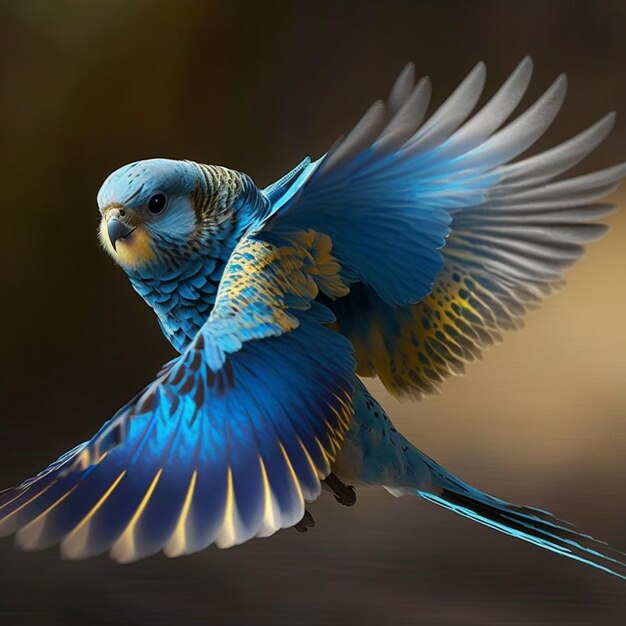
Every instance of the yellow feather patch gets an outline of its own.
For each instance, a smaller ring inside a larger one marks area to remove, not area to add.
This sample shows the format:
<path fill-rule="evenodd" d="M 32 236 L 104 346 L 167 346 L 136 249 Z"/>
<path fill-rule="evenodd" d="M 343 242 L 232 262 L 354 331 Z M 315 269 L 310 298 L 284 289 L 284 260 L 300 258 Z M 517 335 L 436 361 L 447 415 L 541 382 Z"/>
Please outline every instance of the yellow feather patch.
<path fill-rule="evenodd" d="M 73 559 L 77 559 L 81 557 L 88 542 L 90 521 L 115 489 L 126 473 L 126 470 L 123 470 L 90 511 L 64 539 L 61 544 L 61 553 L 64 558 Z"/>
<path fill-rule="evenodd" d="M 395 396 L 410 394 L 419 398 L 425 393 L 438 392 L 440 383 L 449 375 L 462 374 L 466 363 L 480 358 L 482 350 L 501 340 L 501 331 L 520 327 L 522 310 L 515 310 L 512 295 L 500 287 L 498 292 L 483 285 L 472 275 L 458 268 L 449 267 L 439 276 L 431 294 L 420 303 L 395 310 L 391 321 L 387 310 L 384 314 L 375 312 L 370 316 L 367 336 L 351 336 L 357 360 L 357 373 L 362 376 L 379 376 L 386 388 Z"/>
<path fill-rule="evenodd" d="M 20 529 L 16 536 L 17 543 L 22 549 L 27 550 L 36 549 L 39 541 L 44 531 L 46 516 L 67 498 L 70 496 L 77 487 L 75 484 L 71 489 L 64 493 L 55 501 L 24 527 Z"/>
<path fill-rule="evenodd" d="M 239 244 L 230 261 L 219 288 L 215 316 L 222 314 L 231 315 L 233 311 L 245 311 L 254 320 L 252 326 L 266 330 L 268 326 L 275 328 L 276 335 L 288 332 L 299 326 L 297 320 L 288 310 L 306 310 L 321 291 L 332 298 L 347 294 L 349 289 L 340 277 L 341 266 L 331 254 L 332 244 L 330 236 L 310 230 L 295 232 L 286 237 L 288 244 L 279 247 L 251 238 L 245 239 Z M 219 302 L 228 302 L 227 312 L 221 311 Z"/>
<path fill-rule="evenodd" d="M 135 528 L 149 501 L 163 472 L 161 467 L 154 477 L 143 498 L 127 526 L 111 548 L 110 553 L 111 558 L 116 561 L 122 563 L 126 563 L 137 559 L 135 544 Z"/>
<path fill-rule="evenodd" d="M 235 545 L 239 542 L 238 535 L 237 524 L 238 515 L 234 492 L 233 478 L 232 473 L 232 468 L 229 466 L 227 477 L 227 490 L 226 503 L 223 522 L 220 530 L 214 541 L 215 545 L 220 548 L 228 548 Z"/>
<path fill-rule="evenodd" d="M 332 254 L 332 239 L 326 234 L 312 230 L 296 232 L 288 238 L 307 253 L 312 262 L 309 272 L 314 278 L 321 291 L 332 297 L 343 297 L 349 292 L 349 288 L 342 280 L 340 275 L 341 265 Z"/>
<path fill-rule="evenodd" d="M 193 471 L 178 521 L 176 527 L 168 541 L 164 547 L 164 554 L 169 557 L 173 557 L 180 556 L 186 553 L 187 547 L 187 520 L 193 498 L 197 477 L 197 470 Z"/>
<path fill-rule="evenodd" d="M 265 537 L 269 536 L 275 532 L 281 527 L 280 508 L 270 486 L 264 462 L 261 456 L 259 456 L 259 461 L 263 483 L 264 499 L 264 506 L 263 521 L 258 536 Z"/>

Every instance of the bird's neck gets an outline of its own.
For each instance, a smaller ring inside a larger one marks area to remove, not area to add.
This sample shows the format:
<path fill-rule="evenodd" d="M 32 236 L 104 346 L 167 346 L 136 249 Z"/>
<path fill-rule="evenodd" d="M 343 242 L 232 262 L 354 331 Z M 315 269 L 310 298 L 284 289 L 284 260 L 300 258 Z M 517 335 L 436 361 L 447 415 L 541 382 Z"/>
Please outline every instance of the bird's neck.
<path fill-rule="evenodd" d="M 155 312 L 163 332 L 175 349 L 182 352 L 207 319 L 214 305 L 219 284 L 226 265 L 235 246 L 250 228 L 262 221 L 269 210 L 269 202 L 247 175 L 215 166 L 198 165 L 206 185 L 199 189 L 197 201 L 200 211 L 205 211 L 206 226 L 200 239 L 187 251 L 183 260 L 175 259 L 173 263 L 129 271 L 128 276 L 134 288 Z"/>
<path fill-rule="evenodd" d="M 151 274 L 136 272 L 129 274 L 130 282 L 134 288 L 154 311 L 164 334 L 176 350 L 182 352 L 186 346 L 193 338 L 208 317 L 214 305 L 218 286 L 227 261 L 236 243 L 235 240 L 230 248 L 226 245 L 212 247 L 203 254 L 196 255 L 183 266 L 166 273 Z"/>

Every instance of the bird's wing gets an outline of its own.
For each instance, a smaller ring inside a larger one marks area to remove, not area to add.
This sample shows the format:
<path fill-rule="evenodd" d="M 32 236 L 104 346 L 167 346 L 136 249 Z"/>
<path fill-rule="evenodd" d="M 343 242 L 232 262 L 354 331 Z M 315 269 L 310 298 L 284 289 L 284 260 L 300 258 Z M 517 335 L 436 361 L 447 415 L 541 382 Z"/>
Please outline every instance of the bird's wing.
<path fill-rule="evenodd" d="M 313 301 L 320 291 L 331 297 L 346 293 L 327 237 L 310 232 L 296 233 L 275 246 L 248 236 L 239 243 L 227 266 L 211 316 L 187 349 L 89 441 L 72 450 L 33 479 L 0 494 L 0 534 L 18 531 L 17 540 L 24 548 L 42 548 L 62 540 L 62 553 L 71 558 L 82 558 L 110 549 L 115 560 L 130 561 L 163 549 L 169 556 L 193 552 L 214 543 L 223 548 L 294 525 L 304 516 L 304 501 L 316 498 L 350 420 L 355 366 L 350 341 L 327 327 L 334 319 L 329 310 Z"/>
<path fill-rule="evenodd" d="M 482 350 L 499 340 L 503 330 L 520 327 L 522 316 L 562 283 L 563 270 L 581 256 L 584 244 L 600 236 L 606 227 L 592 222 L 608 214 L 612 207 L 594 202 L 611 191 L 626 172 L 624 165 L 568 179 L 558 178 L 589 154 L 608 134 L 615 120 L 612 113 L 569 141 L 535 156 L 513 161 L 543 134 L 559 111 L 566 92 L 566 77 L 560 76 L 530 108 L 505 125 L 526 91 L 533 67 L 526 58 L 485 106 L 469 117 L 481 94 L 486 70 L 480 63 L 437 111 L 422 124 L 430 90 L 426 78 L 415 84 L 410 66 L 401 74 L 385 104 L 377 102 L 353 130 L 317 163 L 303 163 L 293 176 L 266 190 L 277 207 L 266 228 L 273 230 L 307 226 L 330 236 L 345 279 L 351 284 L 350 295 L 332 304 L 341 331 L 354 343 L 359 375 L 378 376 L 393 394 L 418 396 L 436 390 L 447 374 L 463 372 L 464 364 L 477 358 Z"/>

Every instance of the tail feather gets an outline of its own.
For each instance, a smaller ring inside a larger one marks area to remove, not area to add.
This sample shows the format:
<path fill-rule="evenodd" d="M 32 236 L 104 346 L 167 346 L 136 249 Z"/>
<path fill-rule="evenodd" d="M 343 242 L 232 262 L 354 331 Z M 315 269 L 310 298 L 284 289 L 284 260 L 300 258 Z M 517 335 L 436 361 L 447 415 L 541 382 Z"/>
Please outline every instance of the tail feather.
<path fill-rule="evenodd" d="M 447 486 L 425 490 L 417 490 L 417 494 L 431 502 L 491 528 L 566 557 L 582 562 L 626 580 L 626 554 L 610 548 L 606 543 L 597 540 L 589 535 L 578 532 L 573 525 L 558 518 L 543 510 L 511 504 L 482 492 L 464 483 L 438 466 L 438 475 L 445 471 Z"/>
<path fill-rule="evenodd" d="M 626 555 L 610 548 L 606 543 L 599 541 L 588 535 L 579 533 L 567 522 L 562 522 L 555 517 L 535 514 L 533 509 L 511 505 L 505 502 L 494 499 L 495 504 L 478 501 L 463 495 L 444 490 L 440 495 L 419 491 L 419 495 L 432 502 L 491 528 L 559 554 L 587 564 L 626 580 Z"/>
<path fill-rule="evenodd" d="M 401 437 L 407 460 L 403 483 L 400 488 L 391 489 L 392 493 L 418 495 L 427 500 L 472 520 L 501 532 L 561 555 L 582 562 L 626 580 L 626 554 L 611 548 L 605 543 L 578 531 L 574 525 L 558 518 L 546 510 L 512 504 L 483 492 L 463 481 L 423 453 L 398 433 L 396 437 Z"/>
<path fill-rule="evenodd" d="M 581 533 L 571 524 L 556 517 L 545 510 L 512 504 L 483 492 L 460 479 L 419 450 L 396 429 L 383 409 L 367 391 L 363 385 L 359 383 L 354 404 L 355 412 L 342 452 L 335 466 L 335 471 L 350 470 L 352 457 L 362 458 L 362 465 L 358 472 L 358 479 L 366 484 L 383 486 L 395 496 L 418 495 L 431 502 L 498 531 L 612 574 L 626 580 L 626 554 L 616 551 L 589 535 Z"/>

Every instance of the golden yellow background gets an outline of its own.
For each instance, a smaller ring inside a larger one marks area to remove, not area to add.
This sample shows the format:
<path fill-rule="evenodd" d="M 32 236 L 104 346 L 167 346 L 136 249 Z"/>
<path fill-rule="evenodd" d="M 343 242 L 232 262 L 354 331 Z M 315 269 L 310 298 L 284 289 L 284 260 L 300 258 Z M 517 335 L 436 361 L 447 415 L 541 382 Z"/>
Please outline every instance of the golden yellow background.
<path fill-rule="evenodd" d="M 86 439 L 172 355 L 149 310 L 132 291 L 125 278 L 98 247 L 96 193 L 103 178 L 121 163 L 159 155 L 220 163 L 246 171 L 265 186 L 307 155 L 318 156 L 387 88 L 407 60 L 432 77 L 437 105 L 480 58 L 489 66 L 487 93 L 492 93 L 525 54 L 533 54 L 537 67 L 526 106 L 563 70 L 570 75 L 570 94 L 561 116 L 540 145 L 547 147 L 586 127 L 610 109 L 621 111 L 615 132 L 585 166 L 603 167 L 626 158 L 626 5 L 622 2 L 290 2 L 274 3 L 143 0 L 0 1 L 0 210 L 1 348 L 0 482 L 7 487 L 34 473 L 62 451 Z M 396 500 L 384 492 L 361 490 L 356 508 L 343 509 L 326 496 L 312 506 L 318 526 L 305 536 L 289 530 L 223 553 L 214 549 L 174 562 L 159 556 L 126 568 L 104 559 L 63 563 L 54 551 L 33 555 L 14 552 L 10 538 L 0 541 L 0 621 L 4 624 L 355 624 L 623 624 L 626 619 L 626 583 L 476 525 L 415 499 Z M 444 395 L 413 405 L 396 403 L 371 383 L 399 428 L 427 452 L 471 482 L 503 498 L 546 508 L 618 548 L 626 549 L 626 212 L 610 217 L 611 231 L 568 276 L 569 286 L 529 318 L 525 331 L 510 336 L 463 377 L 446 383 Z M 626 188 L 613 199 L 626 204 Z"/>

